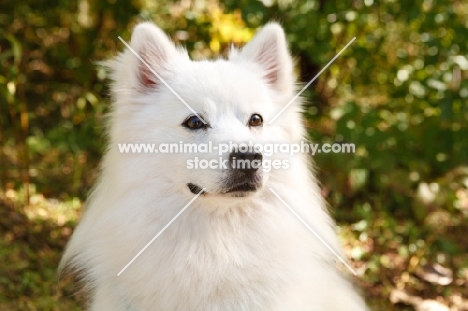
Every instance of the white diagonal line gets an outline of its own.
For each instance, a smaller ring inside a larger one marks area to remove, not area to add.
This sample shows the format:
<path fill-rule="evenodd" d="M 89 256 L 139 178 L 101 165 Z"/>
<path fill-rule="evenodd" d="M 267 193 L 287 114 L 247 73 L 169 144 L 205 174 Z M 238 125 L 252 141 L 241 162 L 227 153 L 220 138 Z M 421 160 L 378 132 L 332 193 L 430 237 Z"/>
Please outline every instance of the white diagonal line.
<path fill-rule="evenodd" d="M 354 38 L 350 40 L 346 46 L 331 60 L 329 62 L 309 83 L 301 89 L 301 90 L 293 99 L 288 102 L 288 104 L 283 107 L 272 119 L 268 124 L 270 124 L 274 122 L 293 102 L 317 79 L 338 57 L 343 53 L 356 38 L 355 36 Z"/>
<path fill-rule="evenodd" d="M 154 241 L 172 224 L 198 197 L 203 193 L 206 188 L 203 188 L 188 204 L 175 216 L 174 217 L 163 229 L 144 246 L 142 250 L 136 254 L 133 258 L 117 275 L 118 276 L 119 276 L 137 259 Z"/>
<path fill-rule="evenodd" d="M 307 228 L 322 242 L 323 246 L 324 245 L 345 265 L 354 275 L 358 274 L 353 270 L 351 266 L 348 265 L 346 261 L 337 254 L 322 238 L 318 235 L 316 231 L 309 226 L 289 205 L 271 188 L 268 189 L 287 207 Z"/>
<path fill-rule="evenodd" d="M 191 106 L 187 104 L 185 100 L 180 97 L 174 90 L 172 87 L 167 84 L 157 72 L 153 70 L 147 62 L 137 53 L 119 36 L 118 39 L 136 56 L 153 74 L 171 91 L 188 109 L 195 115 L 205 124 L 207 124 L 207 122 L 197 114 Z"/>

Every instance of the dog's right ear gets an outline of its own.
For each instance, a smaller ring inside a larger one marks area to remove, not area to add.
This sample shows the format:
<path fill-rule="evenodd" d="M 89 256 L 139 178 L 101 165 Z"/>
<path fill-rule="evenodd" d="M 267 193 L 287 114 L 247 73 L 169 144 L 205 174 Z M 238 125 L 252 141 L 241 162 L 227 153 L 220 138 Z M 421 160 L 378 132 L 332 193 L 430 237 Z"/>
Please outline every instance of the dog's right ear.
<path fill-rule="evenodd" d="M 143 88 L 152 88 L 162 83 L 157 76 L 169 68 L 169 63 L 176 61 L 181 57 L 185 56 L 182 50 L 178 49 L 175 45 L 166 35 L 163 31 L 151 22 L 144 22 L 136 26 L 132 34 L 130 46 L 138 56 L 134 55 L 137 60 L 137 69 L 133 72 L 136 72 L 139 83 Z"/>

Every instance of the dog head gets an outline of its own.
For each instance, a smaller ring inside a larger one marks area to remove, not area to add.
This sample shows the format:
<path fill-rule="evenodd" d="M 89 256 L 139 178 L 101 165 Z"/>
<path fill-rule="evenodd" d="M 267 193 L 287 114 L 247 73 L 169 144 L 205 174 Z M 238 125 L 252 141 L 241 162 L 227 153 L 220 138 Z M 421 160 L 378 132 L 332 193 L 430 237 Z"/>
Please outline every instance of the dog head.
<path fill-rule="evenodd" d="M 110 125 L 111 147 L 123 143 L 138 143 L 154 144 L 156 151 L 139 155 L 122 155 L 121 161 L 128 173 L 137 170 L 148 180 L 159 180 L 171 186 L 172 191 L 182 191 L 196 193 L 203 192 L 206 197 L 250 197 L 260 192 L 274 172 L 271 168 L 272 161 L 278 160 L 276 155 L 266 156 L 259 147 L 265 143 L 299 141 L 303 136 L 299 105 L 295 104 L 285 109 L 273 123 L 269 123 L 294 97 L 294 84 L 292 60 L 287 48 L 284 32 L 278 24 L 272 23 L 267 25 L 248 43 L 241 49 L 232 48 L 228 59 L 192 61 L 185 50 L 176 46 L 158 27 L 151 23 L 142 23 L 135 28 L 126 51 L 108 65 L 112 70 L 114 101 L 113 120 Z"/>

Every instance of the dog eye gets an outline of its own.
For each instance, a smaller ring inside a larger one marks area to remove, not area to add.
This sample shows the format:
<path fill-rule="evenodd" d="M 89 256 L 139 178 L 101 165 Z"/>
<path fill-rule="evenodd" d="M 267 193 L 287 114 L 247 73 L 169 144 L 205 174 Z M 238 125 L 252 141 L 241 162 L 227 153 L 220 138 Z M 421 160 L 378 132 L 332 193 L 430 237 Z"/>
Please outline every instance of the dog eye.
<path fill-rule="evenodd" d="M 205 126 L 205 125 L 199 117 L 195 116 L 191 116 L 182 124 L 184 127 L 195 130 L 196 129 L 204 128 Z"/>
<path fill-rule="evenodd" d="M 257 114 L 253 114 L 250 118 L 249 122 L 249 126 L 255 127 L 262 126 L 263 124 L 263 120 L 261 116 L 262 115 Z"/>

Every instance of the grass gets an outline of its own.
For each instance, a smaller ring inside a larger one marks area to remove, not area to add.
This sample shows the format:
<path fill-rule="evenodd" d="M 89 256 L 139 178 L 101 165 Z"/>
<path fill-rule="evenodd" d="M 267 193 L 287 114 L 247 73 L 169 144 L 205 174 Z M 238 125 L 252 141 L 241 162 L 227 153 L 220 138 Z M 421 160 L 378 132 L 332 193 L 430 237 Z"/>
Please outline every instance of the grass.
<path fill-rule="evenodd" d="M 0 233 L 2 237 L 0 241 L 0 286 L 0 310 L 80 310 L 78 296 L 73 296 L 73 285 L 70 279 L 59 281 L 56 270 L 59 260 L 68 239 L 79 216 L 80 205 L 77 200 L 65 203 L 46 199 L 40 195 L 36 195 L 31 198 L 31 204 L 25 207 L 20 204 L 14 192 L 10 192 L 0 200 Z"/>

